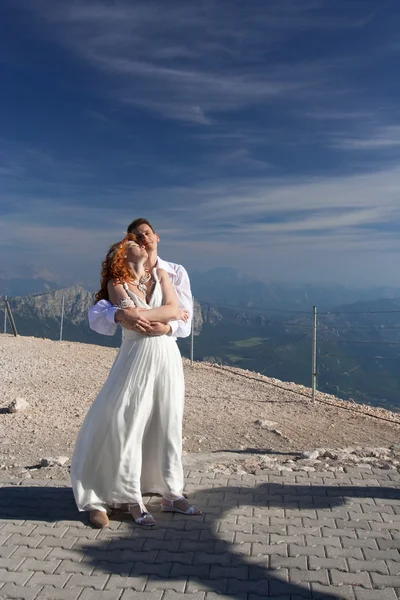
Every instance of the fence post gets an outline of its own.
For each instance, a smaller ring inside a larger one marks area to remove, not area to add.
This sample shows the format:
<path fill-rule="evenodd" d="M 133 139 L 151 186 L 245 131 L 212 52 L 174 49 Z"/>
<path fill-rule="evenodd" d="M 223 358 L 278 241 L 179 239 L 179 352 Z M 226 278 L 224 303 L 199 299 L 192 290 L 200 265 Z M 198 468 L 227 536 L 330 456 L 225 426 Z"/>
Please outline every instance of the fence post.
<path fill-rule="evenodd" d="M 7 311 L 6 307 L 7 295 L 5 295 L 4 300 L 4 334 L 8 333 L 7 332 Z"/>
<path fill-rule="evenodd" d="M 5 298 L 5 308 L 7 311 L 8 318 L 10 322 L 13 333 L 16 338 L 18 336 L 17 331 L 15 323 L 13 317 L 10 305 L 8 299 L 7 295 Z"/>
<path fill-rule="evenodd" d="M 317 382 L 317 368 L 316 364 L 317 350 L 317 311 L 316 306 L 313 306 L 313 318 L 312 349 L 312 401 L 315 402 Z"/>
<path fill-rule="evenodd" d="M 64 296 L 63 294 L 62 299 L 61 314 L 60 331 L 60 336 L 59 340 L 62 341 L 63 328 L 64 314 Z"/>
<path fill-rule="evenodd" d="M 193 366 L 194 346 L 194 298 L 192 295 L 192 312 L 191 331 L 190 350 L 190 356 L 191 366 Z"/>

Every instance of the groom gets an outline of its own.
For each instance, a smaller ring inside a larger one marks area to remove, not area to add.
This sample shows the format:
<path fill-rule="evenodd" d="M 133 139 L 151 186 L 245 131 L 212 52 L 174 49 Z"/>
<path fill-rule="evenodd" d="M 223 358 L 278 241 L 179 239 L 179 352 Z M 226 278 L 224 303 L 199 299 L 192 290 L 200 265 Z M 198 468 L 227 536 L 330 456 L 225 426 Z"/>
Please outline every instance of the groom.
<path fill-rule="evenodd" d="M 167 324 L 161 323 L 150 323 L 137 308 L 133 307 L 122 309 L 114 307 L 106 300 L 101 300 L 89 309 L 88 315 L 90 328 L 100 334 L 107 335 L 114 335 L 119 323 L 126 328 L 134 330 L 148 336 L 170 335 L 175 338 L 183 338 L 189 336 L 191 329 L 191 322 L 193 314 L 193 305 L 189 277 L 183 266 L 162 260 L 157 254 L 157 249 L 159 237 L 148 220 L 139 218 L 130 223 L 126 232 L 134 234 L 138 237 L 138 241 L 145 246 L 149 258 L 145 266 L 150 273 L 156 267 L 164 269 L 168 273 L 177 295 L 180 307 L 187 310 L 190 316 L 187 322 L 179 321 L 172 321 Z"/>

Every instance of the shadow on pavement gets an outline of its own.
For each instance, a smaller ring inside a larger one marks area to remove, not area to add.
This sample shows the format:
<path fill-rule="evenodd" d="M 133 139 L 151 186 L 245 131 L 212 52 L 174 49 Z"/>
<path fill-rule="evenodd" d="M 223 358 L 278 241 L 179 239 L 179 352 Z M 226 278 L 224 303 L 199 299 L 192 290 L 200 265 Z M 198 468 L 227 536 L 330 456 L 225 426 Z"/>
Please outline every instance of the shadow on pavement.
<path fill-rule="evenodd" d="M 131 578 L 124 586 L 140 591 L 153 589 L 168 589 L 180 592 L 209 591 L 239 599 L 247 598 L 246 593 L 262 597 L 323 598 L 327 600 L 343 598 L 327 589 L 319 591 L 306 583 L 287 583 L 278 571 L 268 568 L 269 555 L 277 556 L 285 546 L 268 543 L 271 529 L 276 533 L 279 527 L 263 526 L 263 509 L 284 509 L 293 511 L 286 521 L 296 516 L 295 511 L 310 511 L 309 517 L 316 518 L 312 510 L 329 509 L 345 505 L 347 498 L 371 498 L 400 499 L 400 489 L 380 487 L 330 486 L 266 483 L 250 488 L 243 482 L 236 487 L 212 487 L 198 491 L 189 498 L 205 512 L 199 517 L 156 512 L 154 505 L 150 506 L 157 521 L 157 527 L 147 529 L 135 525 L 128 515 L 115 512 L 110 529 L 99 531 L 84 527 L 86 515 L 77 512 L 70 487 L 9 486 L 0 489 L 0 519 L 9 521 L 24 520 L 54 523 L 58 526 L 80 527 L 82 533 L 72 547 L 79 561 L 83 552 L 83 573 L 95 575 L 108 574 Z M 295 556 L 302 549 L 289 542 L 289 556 Z M 236 533 L 241 536 L 240 542 L 232 543 Z M 76 530 L 62 537 L 77 536 Z"/>

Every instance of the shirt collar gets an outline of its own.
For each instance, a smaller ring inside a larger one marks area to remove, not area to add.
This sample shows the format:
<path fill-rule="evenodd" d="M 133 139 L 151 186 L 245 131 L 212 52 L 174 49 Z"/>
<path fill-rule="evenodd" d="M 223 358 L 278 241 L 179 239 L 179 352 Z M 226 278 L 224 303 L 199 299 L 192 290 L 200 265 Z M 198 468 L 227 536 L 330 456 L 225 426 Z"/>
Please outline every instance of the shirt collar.
<path fill-rule="evenodd" d="M 171 274 L 175 274 L 175 272 L 171 265 L 166 261 L 165 261 L 159 257 L 158 257 L 156 265 L 157 268 L 159 268 L 163 269 L 167 272 Z"/>

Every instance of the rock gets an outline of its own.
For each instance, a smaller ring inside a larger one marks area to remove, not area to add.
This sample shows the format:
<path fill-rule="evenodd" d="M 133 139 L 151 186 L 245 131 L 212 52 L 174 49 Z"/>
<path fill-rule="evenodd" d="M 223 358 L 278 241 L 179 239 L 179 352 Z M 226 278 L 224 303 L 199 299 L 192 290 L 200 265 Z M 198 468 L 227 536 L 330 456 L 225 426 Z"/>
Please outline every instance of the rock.
<path fill-rule="evenodd" d="M 319 458 L 320 454 L 321 453 L 317 450 L 313 450 L 315 451 L 307 451 L 302 453 L 300 458 L 306 459 L 309 460 L 316 460 Z"/>
<path fill-rule="evenodd" d="M 329 458 L 333 460 L 337 460 L 339 458 L 339 454 L 336 452 L 329 450 L 325 450 L 323 454 L 321 455 L 325 458 Z"/>
<path fill-rule="evenodd" d="M 300 467 L 300 470 L 307 472 L 314 472 L 317 470 L 313 467 L 309 466 L 304 466 Z"/>
<path fill-rule="evenodd" d="M 67 463 L 69 462 L 69 457 L 64 456 L 60 456 L 54 460 L 55 464 L 59 466 L 63 466 Z"/>
<path fill-rule="evenodd" d="M 23 411 L 29 408 L 29 404 L 24 398 L 20 397 L 18 397 L 10 403 L 10 404 L 7 408 L 8 412 L 11 413 L 15 413 Z"/>
<path fill-rule="evenodd" d="M 273 430 L 277 424 L 277 422 L 267 420 L 263 420 L 257 419 L 254 423 L 254 424 L 259 426 L 268 430 Z"/>
<path fill-rule="evenodd" d="M 49 467 L 54 465 L 54 459 L 50 457 L 46 457 L 48 458 L 42 458 L 40 461 L 40 466 L 43 467 Z"/>

